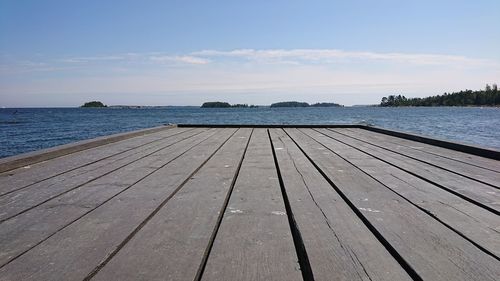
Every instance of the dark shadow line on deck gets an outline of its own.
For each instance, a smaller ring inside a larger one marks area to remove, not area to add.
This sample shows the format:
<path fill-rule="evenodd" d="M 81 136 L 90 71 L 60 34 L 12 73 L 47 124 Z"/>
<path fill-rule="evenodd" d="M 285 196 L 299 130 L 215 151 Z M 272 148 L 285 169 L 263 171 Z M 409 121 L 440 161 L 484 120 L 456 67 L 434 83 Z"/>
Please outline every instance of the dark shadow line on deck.
<path fill-rule="evenodd" d="M 366 130 L 380 133 L 405 139 L 415 141 L 432 145 L 449 149 L 466 153 L 482 157 L 496 160 L 500 160 L 500 151 L 492 148 L 487 148 L 475 145 L 472 145 L 438 139 L 415 134 L 402 132 L 394 130 L 390 130 L 378 127 L 370 126 L 360 126 L 360 128 Z"/>
<path fill-rule="evenodd" d="M 345 202 L 355 214 L 372 233 L 377 239 L 401 266 L 413 280 L 418 281 L 424 281 L 417 272 L 413 268 L 397 251 L 383 236 L 357 208 L 349 199 L 332 181 L 326 174 L 310 157 L 296 141 L 291 137 L 289 133 L 285 129 L 285 132 L 315 168 L 331 186 Z M 311 139 L 318 142 L 312 138 Z"/>
<path fill-rule="evenodd" d="M 51 176 L 34 182 L 7 192 L 0 194 L 0 197 L 29 187 L 39 183 L 70 172 L 90 165 L 94 164 L 98 162 L 130 151 L 150 144 L 154 142 L 161 141 L 177 135 L 191 131 L 196 128 L 192 128 L 192 129 L 184 131 L 155 140 L 142 144 L 112 155 L 104 157 L 86 164 L 65 171 Z M 59 157 L 64 157 L 72 154 L 67 154 Z M 4 172 L 6 173 L 13 172 L 11 171 Z M 81 152 L 82 151 L 78 151 L 74 153 Z M 98 149 L 99 147 L 93 147 Z M 125 140 L 132 139 L 130 138 Z M 179 140 L 181 141 L 185 139 Z M 40 163 L 34 163 L 39 164 Z M 92 149 L 94 148 L 89 148 Z"/>
<path fill-rule="evenodd" d="M 199 128 L 254 128 L 262 128 L 266 129 L 273 128 L 364 128 L 364 125 L 352 124 L 325 124 L 327 125 L 315 124 L 310 125 L 304 124 L 177 124 L 178 128 L 190 127 Z"/>
<path fill-rule="evenodd" d="M 356 137 L 345 134 L 328 128 L 327 130 L 354 139 L 362 142 L 382 149 L 388 151 L 392 152 L 411 159 L 421 162 L 440 169 L 447 171 L 452 173 L 469 179 L 495 188 L 500 190 L 500 187 L 483 181 L 478 179 L 476 179 L 470 176 L 464 175 L 460 173 L 432 163 L 426 161 L 412 156 L 407 155 L 401 152 L 396 151 L 389 148 L 372 143 L 368 141 L 363 140 Z"/>
<path fill-rule="evenodd" d="M 460 160 L 456 158 L 449 157 L 444 155 L 432 152 L 425 150 L 418 149 L 406 144 L 400 143 L 396 143 L 392 141 L 390 141 L 391 143 L 409 148 L 420 152 L 425 153 L 443 158 L 454 161 L 460 163 L 472 166 L 492 172 L 499 173 L 500 173 L 500 171 L 494 170 L 487 167 L 486 167 Z M 377 133 L 383 135 L 387 135 L 392 137 L 399 138 L 399 137 L 394 136 L 374 131 L 374 133 Z M 345 128 L 346 130 L 355 133 L 357 132 L 351 129 L 357 129 L 355 128 Z M 445 148 L 446 149 L 461 153 L 468 154 L 468 153 L 463 152 L 451 149 Z M 416 141 L 413 142 L 420 143 L 430 145 L 430 144 L 429 144 Z M 400 139 L 409 141 L 413 141 L 408 139 L 400 138 Z M 477 156 L 477 155 L 472 154 L 472 155 Z M 369 131 L 371 130 L 366 130 Z M 442 148 L 444 147 L 439 147 Z"/>
<path fill-rule="evenodd" d="M 354 146 L 328 135 L 322 133 L 316 130 L 314 130 L 321 134 L 336 141 L 344 144 L 355 149 L 376 159 L 388 164 L 409 174 L 427 182 L 442 189 L 451 193 L 467 201 L 487 210 L 497 215 L 500 215 L 500 211 L 494 209 L 484 204 L 457 192 L 438 183 L 428 179 L 415 173 L 402 168 L 386 160 L 380 158 L 372 154 L 362 150 Z"/>
<path fill-rule="evenodd" d="M 368 176 L 372 179 L 379 183 L 398 196 L 431 217 L 440 223 L 460 236 L 472 244 L 480 250 L 494 258 L 500 261 L 500 258 L 490 251 L 477 243 L 471 239 L 461 232 L 455 229 L 439 218 L 431 212 L 419 206 L 408 199 L 382 182 L 354 164 L 331 149 L 315 140 L 314 138 L 303 132 L 302 133 L 313 139 L 318 143 L 357 169 Z M 317 132 L 320 133 L 322 132 Z"/>
<path fill-rule="evenodd" d="M 120 169 L 143 159 L 157 152 L 179 143 L 180 142 L 198 135 L 202 133 L 208 131 L 203 131 L 201 132 L 190 136 L 171 144 L 162 147 L 135 160 L 103 174 L 95 178 L 80 184 L 74 187 L 64 191 L 56 195 L 52 196 L 47 199 L 28 208 L 23 210 L 16 214 L 6 218 L 0 219 L 0 224 L 4 222 L 20 215 L 41 205 L 51 200 L 61 196 L 85 185 L 95 181 L 112 173 Z M 211 136 L 215 134 L 215 133 L 209 136 Z"/>
<path fill-rule="evenodd" d="M 488 148 L 479 146 L 432 138 L 415 134 L 385 129 L 379 127 L 356 124 L 296 124 L 177 124 L 177 127 L 201 127 L 208 128 L 206 127 L 217 128 L 358 128 L 393 136 L 394 136 L 404 139 L 411 140 L 432 145 L 466 153 L 491 159 L 500 160 L 500 151 L 493 148 Z"/>
<path fill-rule="evenodd" d="M 243 162 L 254 130 L 253 127 L 251 132 L 237 167 L 230 185 L 230 187 L 227 193 L 222 206 L 219 213 L 215 226 L 206 249 L 205 250 L 202 260 L 195 276 L 194 281 L 199 281 L 202 277 L 206 267 L 210 254 L 212 250 L 215 239 L 219 230 L 225 213 L 230 199 L 232 195 L 236 181 L 239 175 L 241 168 Z"/>
<path fill-rule="evenodd" d="M 279 165 L 274 146 L 269 130 L 267 132 L 271 146 L 273 158 L 277 173 L 280 187 L 285 206 L 286 211 L 291 232 L 297 255 L 300 268 L 302 275 L 304 281 L 310 281 L 314 280 L 314 276 L 309 260 L 306 248 L 305 247 L 303 239 L 299 230 L 292 211 L 287 193 L 284 184 Z"/>
<path fill-rule="evenodd" d="M 197 172 L 217 153 L 238 130 L 235 130 L 220 146 L 203 161 L 201 165 L 196 168 L 174 191 L 155 208 L 153 212 L 144 219 L 113 251 L 107 255 L 105 260 L 95 267 L 82 281 L 87 281 L 92 279 L 116 254 L 139 232 L 159 211 L 163 208 L 172 197 L 176 195 Z M 206 140 L 205 138 L 202 142 Z"/>
<path fill-rule="evenodd" d="M 187 149 L 186 151 L 172 159 L 158 168 L 147 174 L 132 184 L 101 203 L 95 207 L 89 210 L 76 218 L 58 229 L 53 233 L 36 243 L 26 250 L 20 253 L 4 264 L 0 265 L 0 269 L 12 262 L 34 248 L 66 228 L 67 227 L 79 220 L 90 213 L 121 194 L 134 186 L 149 176 L 167 165 L 180 157 L 201 143 L 215 134 L 215 133 L 206 138 Z"/>

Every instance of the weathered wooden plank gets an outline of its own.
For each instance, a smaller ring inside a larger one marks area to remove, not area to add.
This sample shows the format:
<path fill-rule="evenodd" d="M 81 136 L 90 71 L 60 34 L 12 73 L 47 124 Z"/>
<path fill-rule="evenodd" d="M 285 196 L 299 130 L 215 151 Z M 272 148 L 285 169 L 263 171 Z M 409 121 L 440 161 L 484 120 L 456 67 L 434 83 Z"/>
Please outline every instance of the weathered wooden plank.
<path fill-rule="evenodd" d="M 327 136 L 356 148 L 376 158 L 391 164 L 411 174 L 426 180 L 430 181 L 437 186 L 442 188 L 493 212 L 500 215 L 500 193 L 497 188 L 477 182 L 461 176 L 435 167 L 404 156 L 345 136 L 333 131 L 319 129 L 323 134 Z"/>
<path fill-rule="evenodd" d="M 325 147 L 297 130 L 287 129 L 292 137 L 343 197 L 377 236 L 386 241 L 386 245 L 393 255 L 399 256 L 399 261 L 407 265 L 406 269 L 414 272 L 415 276 L 424 280 L 497 280 L 500 275 L 500 262 L 496 259 L 480 250 L 472 244 L 416 207 L 392 192 L 387 188 L 330 151 L 325 151 Z"/>
<path fill-rule="evenodd" d="M 216 133 L 216 131 L 212 130 L 183 141 L 178 142 L 167 148 L 159 151 L 130 165 L 126 166 L 96 180 L 38 206 L 12 219 L 0 224 L 0 266 L 4 265 L 35 246 L 67 226 L 138 183 L 148 176 L 185 153 Z"/>
<path fill-rule="evenodd" d="M 303 130 L 303 132 L 312 137 L 326 147 L 332 150 L 338 155 L 378 181 L 386 186 L 394 192 L 425 211 L 430 213 L 434 217 L 482 248 L 494 255 L 500 258 L 500 221 L 498 216 L 476 205 L 462 199 L 444 190 L 437 188 L 429 183 L 368 155 L 347 145 L 326 137 L 320 132 L 312 130 Z"/>
<path fill-rule="evenodd" d="M 48 160 L 65 155 L 88 149 L 119 141 L 133 137 L 157 132 L 173 128 L 173 126 L 161 126 L 157 127 L 151 128 L 105 136 L 96 138 L 58 146 L 37 151 L 0 159 L 0 172 L 3 172 L 15 169 L 28 165 Z"/>
<path fill-rule="evenodd" d="M 191 131 L 159 142 L 146 145 L 139 148 L 83 167 L 50 179 L 4 195 L 0 197 L 0 222 L 8 219 L 47 201 L 97 179 L 121 168 L 134 163 L 148 156 L 167 148 L 172 145 L 178 142 L 196 135 L 203 131 Z"/>
<path fill-rule="evenodd" d="M 420 135 L 394 130 L 390 130 L 378 127 L 370 126 L 363 126 L 359 128 L 394 136 L 401 138 L 417 141 L 421 143 L 425 143 L 439 147 L 441 147 L 479 156 L 490 159 L 496 160 L 500 160 L 500 151 L 495 149 L 478 146 L 452 141 L 440 139 L 432 138 Z"/>
<path fill-rule="evenodd" d="M 308 160 L 288 136 L 281 130 L 271 130 L 271 135 L 280 172 L 297 227 L 301 234 L 315 280 L 412 280 L 390 253 L 384 247 Z"/>
<path fill-rule="evenodd" d="M 397 137 L 360 128 L 349 128 L 349 130 L 357 133 L 360 132 L 372 133 L 378 135 L 387 136 L 387 140 L 396 144 L 408 147 L 415 150 L 424 152 L 432 155 L 446 158 L 462 163 L 498 172 L 500 172 L 500 163 L 496 160 L 483 157 L 459 151 L 429 144 Z"/>
<path fill-rule="evenodd" d="M 369 143 L 388 150 L 435 166 L 464 176 L 499 188 L 500 186 L 500 173 L 492 170 L 486 169 L 467 163 L 461 162 L 434 154 L 430 154 L 422 150 L 414 149 L 397 142 L 397 138 L 382 134 L 359 129 L 355 131 L 351 131 L 350 129 L 335 129 L 334 131 L 361 141 Z M 500 167 L 500 162 L 488 159 L 495 164 Z"/>
<path fill-rule="evenodd" d="M 231 129 L 221 131 L 146 178 L 129 189 L 57 233 L 28 252 L 0 269 L 0 280 L 82 280 L 103 260 L 124 245 L 168 200 L 223 144 L 235 130 Z"/>
<path fill-rule="evenodd" d="M 233 180 L 236 175 L 252 130 L 248 129 L 241 129 L 216 153 L 156 215 L 102 268 L 91 280 L 194 280 L 205 257 L 212 236 L 217 226 L 218 220 L 224 210 Z"/>
<path fill-rule="evenodd" d="M 202 280 L 301 280 L 302 278 L 287 217 L 272 153 L 270 142 L 266 130 L 262 129 L 255 129 L 246 154 L 231 197 L 216 236 L 202 276 Z"/>
<path fill-rule="evenodd" d="M 190 130 L 189 128 L 173 128 L 149 134 L 141 135 L 129 138 L 116 142 L 80 151 L 65 155 L 59 157 L 23 167 L 0 174 L 0 194 L 4 194 L 11 191 L 20 189 L 44 180 L 84 166 L 89 165 L 101 160 L 136 149 L 147 144 L 161 141 L 165 139 Z"/>

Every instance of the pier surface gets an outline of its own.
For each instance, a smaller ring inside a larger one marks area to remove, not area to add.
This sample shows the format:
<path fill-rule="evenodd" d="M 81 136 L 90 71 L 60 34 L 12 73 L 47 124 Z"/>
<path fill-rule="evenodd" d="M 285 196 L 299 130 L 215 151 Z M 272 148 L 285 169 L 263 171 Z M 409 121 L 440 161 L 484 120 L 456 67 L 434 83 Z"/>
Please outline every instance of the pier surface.
<path fill-rule="evenodd" d="M 359 126 L 257 126 L 194 126 L 162 127 L 107 137 L 0 160 L 0 280 L 500 280 L 500 164 L 497 151 L 445 142 L 374 128 Z"/>

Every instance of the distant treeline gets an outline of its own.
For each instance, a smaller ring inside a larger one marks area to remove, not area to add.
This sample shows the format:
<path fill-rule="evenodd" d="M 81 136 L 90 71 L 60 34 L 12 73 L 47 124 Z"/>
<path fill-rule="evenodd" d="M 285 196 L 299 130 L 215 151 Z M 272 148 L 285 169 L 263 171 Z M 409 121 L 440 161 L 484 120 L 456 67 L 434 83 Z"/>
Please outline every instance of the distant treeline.
<path fill-rule="evenodd" d="M 254 105 L 242 104 L 234 104 L 232 105 L 226 102 L 206 102 L 202 104 L 201 108 L 251 108 L 258 107 Z"/>
<path fill-rule="evenodd" d="M 311 105 L 306 102 L 289 101 L 287 102 L 280 102 L 271 104 L 270 108 L 277 107 L 341 107 L 342 105 L 335 103 L 324 103 L 326 102 L 320 103 L 316 103 Z"/>
<path fill-rule="evenodd" d="M 383 97 L 379 106 L 387 107 L 402 106 L 496 106 L 500 105 L 500 92 L 496 84 L 491 85 L 486 85 L 485 89 L 477 91 L 469 90 L 451 93 L 445 93 L 442 95 L 433 96 L 424 98 L 407 98 L 401 95 L 391 95 L 387 97 Z"/>
<path fill-rule="evenodd" d="M 81 107 L 84 108 L 96 108 L 96 107 L 98 108 L 107 107 L 106 105 L 99 101 L 90 101 L 92 102 L 87 102 L 82 105 Z"/>

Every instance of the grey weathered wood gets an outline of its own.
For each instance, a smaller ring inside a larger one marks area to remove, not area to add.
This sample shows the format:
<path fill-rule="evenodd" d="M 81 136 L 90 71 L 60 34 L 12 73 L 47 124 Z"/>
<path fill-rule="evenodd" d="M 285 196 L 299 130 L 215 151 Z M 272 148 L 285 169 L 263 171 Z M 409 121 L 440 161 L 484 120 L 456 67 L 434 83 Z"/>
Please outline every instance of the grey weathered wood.
<path fill-rule="evenodd" d="M 498 189 L 438 168 L 401 155 L 345 136 L 333 131 L 319 129 L 323 134 L 327 136 L 348 144 L 368 154 L 385 161 L 399 168 L 428 180 L 460 195 L 479 205 L 499 214 L 500 210 L 500 193 Z"/>
<path fill-rule="evenodd" d="M 455 150 L 437 146 L 425 143 L 402 138 L 364 129 L 365 128 L 349 128 L 349 130 L 357 133 L 360 132 L 372 133 L 378 135 L 385 136 L 392 142 L 393 140 L 395 144 L 401 145 L 436 156 L 439 156 L 457 161 L 465 164 L 474 165 L 486 169 L 493 170 L 500 173 L 500 163 L 496 160 L 475 155 Z"/>
<path fill-rule="evenodd" d="M 246 279 L 287 280 L 291 279 L 342 280 L 400 280 L 409 277 L 426 280 L 498 280 L 500 268 L 498 256 L 500 229 L 498 215 L 492 207 L 480 207 L 486 201 L 498 207 L 498 194 L 473 184 L 478 182 L 459 176 L 458 171 L 472 175 L 478 168 L 492 173 L 499 162 L 421 143 L 421 147 L 410 147 L 420 143 L 391 137 L 364 132 L 315 128 L 287 129 L 293 140 L 280 129 L 271 129 L 272 144 L 265 129 L 259 129 L 253 137 L 230 198 L 230 185 L 246 143 L 249 129 L 241 129 L 230 138 L 235 129 L 187 128 L 162 130 L 83 150 L 54 152 L 52 159 L 0 174 L 0 192 L 6 187 L 13 196 L 0 202 L 0 213 L 14 214 L 17 209 L 25 212 L 0 223 L 0 280 L 80 280 L 91 277 L 95 279 L 220 279 L 233 280 Z M 415 158 L 430 155 L 433 164 L 457 172 L 451 173 L 400 154 Z M 274 163 L 272 143 L 282 179 L 282 187 Z M 345 135 L 363 137 L 364 142 Z M 289 209 L 291 226 L 285 211 Z M 168 143 L 173 145 L 157 151 Z M 298 265 L 305 265 L 302 273 Z M 387 147 L 376 147 L 365 142 Z"/>
<path fill-rule="evenodd" d="M 194 280 L 201 265 L 210 242 L 211 237 L 217 225 L 219 214 L 224 211 L 224 205 L 233 180 L 235 176 L 250 136 L 251 129 L 241 129 L 219 150 L 153 218 L 115 255 L 91 280 Z"/>
<path fill-rule="evenodd" d="M 271 146 L 266 130 L 262 129 L 255 129 L 246 154 L 231 197 L 215 239 L 201 280 L 301 280 L 302 278 L 287 217 L 272 153 Z"/>
<path fill-rule="evenodd" d="M 307 134 L 348 161 L 359 169 L 373 177 L 399 195 L 432 214 L 435 217 L 483 248 L 500 258 L 500 220 L 498 216 L 476 205 L 462 199 L 432 185 L 397 168 L 372 157 L 362 152 L 330 138 L 324 137 L 320 132 L 309 130 L 302 130 Z"/>
<path fill-rule="evenodd" d="M 271 135 L 281 175 L 297 227 L 301 234 L 315 280 L 413 280 L 363 223 L 295 145 L 289 137 L 281 130 L 271 130 Z"/>
<path fill-rule="evenodd" d="M 23 167 L 0 174 L 0 194 L 19 189 L 78 168 L 85 166 L 110 157 L 125 153 L 151 143 L 158 142 L 164 139 L 191 130 L 187 128 L 171 128 L 173 129 L 164 130 L 153 133 L 131 137 L 120 141 L 91 148 L 65 155 L 59 157 Z"/>
<path fill-rule="evenodd" d="M 397 138 L 390 136 L 360 129 L 355 131 L 352 131 L 348 129 L 334 129 L 333 131 L 349 136 L 368 143 L 372 144 L 417 160 L 425 162 L 470 178 L 476 180 L 495 186 L 498 188 L 500 187 L 500 173 L 463 162 L 459 162 L 455 160 L 434 154 L 430 154 L 422 150 L 414 149 L 397 142 Z M 487 159 L 493 162 L 498 162 L 491 159 Z"/>
<path fill-rule="evenodd" d="M 500 275 L 500 261 L 486 254 L 469 242 L 422 211 L 398 196 L 379 183 L 333 153 L 324 150 L 324 147 L 309 137 L 296 130 L 286 129 L 292 137 L 309 156 L 356 210 L 361 217 L 372 226 L 374 231 L 384 239 L 393 250 L 393 254 L 399 255 L 415 272 L 422 280 L 497 280 Z"/>
<path fill-rule="evenodd" d="M 394 130 L 390 130 L 378 127 L 372 126 L 363 126 L 359 128 L 394 136 L 405 139 L 407 139 L 429 144 L 436 146 L 463 152 L 470 154 L 479 156 L 490 159 L 496 160 L 500 160 L 500 151 L 493 148 L 489 148 L 480 146 L 467 144 L 455 141 L 446 140 L 428 137 L 420 135 Z"/>
<path fill-rule="evenodd" d="M 0 265 L 4 265 L 35 246 L 60 230 L 119 194 L 130 188 L 149 175 L 203 141 L 213 135 L 216 131 L 209 131 L 186 140 L 178 142 L 171 146 L 155 153 L 134 163 L 84 185 L 70 192 L 49 201 L 10 220 L 0 224 Z"/>
<path fill-rule="evenodd" d="M 15 169 L 28 165 L 44 161 L 72 153 L 107 144 L 119 141 L 133 137 L 157 132 L 172 128 L 175 126 L 158 126 L 160 127 L 151 128 L 105 136 L 89 140 L 85 140 L 77 142 L 54 147 L 33 152 L 26 153 L 19 155 L 4 158 L 0 160 L 0 172 L 3 172 Z"/>
<path fill-rule="evenodd" d="M 202 131 L 192 131 L 163 140 L 159 142 L 152 143 L 116 156 L 111 157 L 50 179 L 10 193 L 0 197 L 0 222 L 32 208 L 46 201 L 56 197 L 80 186 L 93 181 L 99 178 L 151 155 L 164 149 L 182 140 L 194 136 Z"/>
<path fill-rule="evenodd" d="M 128 237 L 136 232 L 157 209 L 161 207 L 186 180 L 212 155 L 235 130 L 229 129 L 218 133 L 169 164 L 161 168 L 134 186 L 64 229 L 54 235 L 25 254 L 0 269 L 0 280 L 81 280 L 103 260 L 126 242 Z"/>

